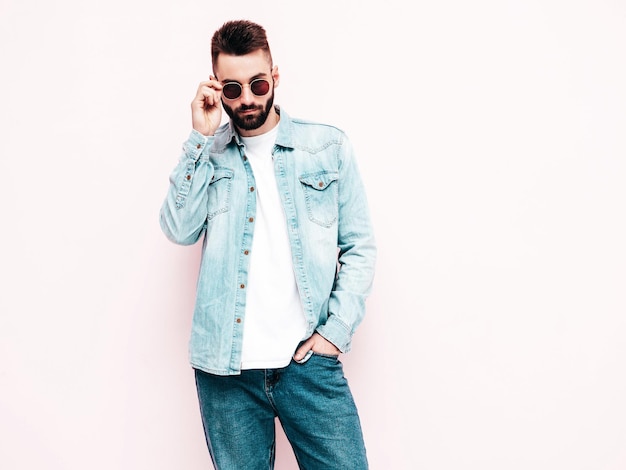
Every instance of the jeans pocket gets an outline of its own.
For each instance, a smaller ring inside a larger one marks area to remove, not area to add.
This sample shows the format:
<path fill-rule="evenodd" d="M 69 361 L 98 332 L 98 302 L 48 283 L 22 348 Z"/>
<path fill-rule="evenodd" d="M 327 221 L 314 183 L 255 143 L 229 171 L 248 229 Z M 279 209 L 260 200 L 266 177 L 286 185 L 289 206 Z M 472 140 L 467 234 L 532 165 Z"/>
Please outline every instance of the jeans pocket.
<path fill-rule="evenodd" d="M 334 362 L 338 362 L 339 358 L 339 354 L 326 354 L 313 351 L 311 351 L 312 355 L 316 357 Z"/>

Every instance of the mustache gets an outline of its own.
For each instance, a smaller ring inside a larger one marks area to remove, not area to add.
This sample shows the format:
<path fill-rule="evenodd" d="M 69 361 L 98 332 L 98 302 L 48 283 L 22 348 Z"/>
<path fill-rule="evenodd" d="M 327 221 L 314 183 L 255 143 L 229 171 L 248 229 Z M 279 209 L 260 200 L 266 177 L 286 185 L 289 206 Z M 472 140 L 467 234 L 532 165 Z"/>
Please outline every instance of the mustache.
<path fill-rule="evenodd" d="M 263 107 L 259 105 L 241 105 L 237 110 L 238 112 L 243 111 L 252 110 L 256 110 L 263 109 Z"/>

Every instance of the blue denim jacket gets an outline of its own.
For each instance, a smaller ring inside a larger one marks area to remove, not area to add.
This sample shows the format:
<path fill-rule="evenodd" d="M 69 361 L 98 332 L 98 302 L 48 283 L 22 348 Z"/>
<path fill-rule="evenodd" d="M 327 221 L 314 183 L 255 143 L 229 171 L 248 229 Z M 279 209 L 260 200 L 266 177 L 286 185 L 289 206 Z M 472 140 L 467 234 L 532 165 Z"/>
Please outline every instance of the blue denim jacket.
<path fill-rule="evenodd" d="M 307 337 L 316 331 L 345 353 L 350 349 L 352 335 L 364 316 L 366 299 L 373 281 L 376 248 L 365 194 L 351 145 L 343 132 L 334 127 L 291 118 L 277 107 L 280 114 L 279 130 L 273 150 L 274 167 L 286 218 L 296 280 L 307 323 Z M 243 327 L 245 316 L 247 282 L 256 211 L 255 182 L 244 145 L 230 122 L 221 126 L 213 137 L 206 138 L 194 130 L 184 145 L 180 160 L 170 177 L 170 187 L 160 213 L 161 228 L 170 240 L 180 245 L 191 245 L 204 236 L 190 344 L 190 362 L 193 367 L 213 374 L 228 375 L 240 373 Z"/>

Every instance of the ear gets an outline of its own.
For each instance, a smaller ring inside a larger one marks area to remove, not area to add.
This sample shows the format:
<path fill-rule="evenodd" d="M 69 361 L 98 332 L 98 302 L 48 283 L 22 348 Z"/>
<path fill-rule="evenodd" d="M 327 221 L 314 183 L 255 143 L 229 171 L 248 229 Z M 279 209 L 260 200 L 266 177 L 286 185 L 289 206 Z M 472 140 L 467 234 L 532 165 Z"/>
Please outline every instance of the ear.
<path fill-rule="evenodd" d="M 272 76 L 274 84 L 274 87 L 277 87 L 279 85 L 280 79 L 280 75 L 278 70 L 278 66 L 274 65 L 272 69 Z"/>

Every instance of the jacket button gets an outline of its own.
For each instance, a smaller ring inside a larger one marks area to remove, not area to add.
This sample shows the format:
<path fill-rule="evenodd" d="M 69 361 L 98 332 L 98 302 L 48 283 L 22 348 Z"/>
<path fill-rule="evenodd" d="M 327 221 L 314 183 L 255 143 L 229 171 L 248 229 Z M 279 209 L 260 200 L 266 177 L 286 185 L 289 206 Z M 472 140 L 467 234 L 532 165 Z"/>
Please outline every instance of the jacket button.
<path fill-rule="evenodd" d="M 186 180 L 190 181 L 189 180 L 191 179 L 191 175 L 186 175 Z"/>
<path fill-rule="evenodd" d="M 246 288 L 245 287 L 245 284 L 240 284 L 239 288 L 240 287 L 242 289 Z"/>
<path fill-rule="evenodd" d="M 201 144 L 197 144 L 196 148 L 199 149 L 201 148 Z"/>
<path fill-rule="evenodd" d="M 318 184 L 319 187 L 323 187 L 324 186 L 323 182 L 320 181 Z"/>
<path fill-rule="evenodd" d="M 256 189 L 254 187 L 250 187 L 250 192 L 252 192 Z"/>
<path fill-rule="evenodd" d="M 251 216 L 248 220 L 250 221 L 248 222 L 253 222 L 254 220 L 253 216 L 252 218 Z"/>
<path fill-rule="evenodd" d="M 249 250 L 244 250 L 244 255 L 248 255 L 249 254 Z"/>
<path fill-rule="evenodd" d="M 239 318 L 237 318 L 236 321 L 236 323 L 241 323 L 241 319 Z"/>

